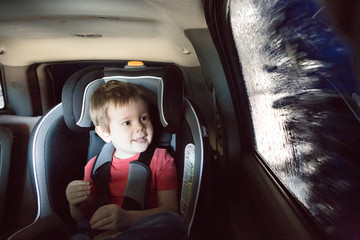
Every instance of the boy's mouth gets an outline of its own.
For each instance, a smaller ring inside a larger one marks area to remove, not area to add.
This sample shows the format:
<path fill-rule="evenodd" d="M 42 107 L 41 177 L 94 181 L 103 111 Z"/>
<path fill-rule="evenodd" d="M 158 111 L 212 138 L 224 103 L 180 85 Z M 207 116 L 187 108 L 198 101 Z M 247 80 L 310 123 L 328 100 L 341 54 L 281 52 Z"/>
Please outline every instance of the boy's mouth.
<path fill-rule="evenodd" d="M 140 137 L 142 138 L 137 138 L 132 141 L 139 143 L 143 143 L 146 142 L 147 138 L 146 140 L 146 137 Z"/>

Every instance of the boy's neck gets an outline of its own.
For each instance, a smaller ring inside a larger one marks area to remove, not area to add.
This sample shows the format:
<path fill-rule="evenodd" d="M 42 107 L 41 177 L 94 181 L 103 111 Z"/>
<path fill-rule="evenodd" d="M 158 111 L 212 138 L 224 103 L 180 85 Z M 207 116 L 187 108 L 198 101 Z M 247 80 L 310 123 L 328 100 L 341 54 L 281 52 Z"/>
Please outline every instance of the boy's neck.
<path fill-rule="evenodd" d="M 122 153 L 117 150 L 115 150 L 115 152 L 114 156 L 119 159 L 127 159 L 135 156 L 139 154 L 140 153 L 132 154 L 126 154 Z"/>

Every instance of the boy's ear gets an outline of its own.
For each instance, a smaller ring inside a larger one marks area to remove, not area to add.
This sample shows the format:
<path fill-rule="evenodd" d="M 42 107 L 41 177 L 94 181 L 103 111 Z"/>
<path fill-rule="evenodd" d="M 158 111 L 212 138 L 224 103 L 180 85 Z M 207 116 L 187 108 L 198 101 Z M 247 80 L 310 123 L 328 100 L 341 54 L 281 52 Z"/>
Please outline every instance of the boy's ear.
<path fill-rule="evenodd" d="M 100 126 L 96 126 L 95 129 L 96 133 L 106 142 L 109 143 L 107 142 L 111 142 L 111 137 L 109 133 L 103 130 Z"/>

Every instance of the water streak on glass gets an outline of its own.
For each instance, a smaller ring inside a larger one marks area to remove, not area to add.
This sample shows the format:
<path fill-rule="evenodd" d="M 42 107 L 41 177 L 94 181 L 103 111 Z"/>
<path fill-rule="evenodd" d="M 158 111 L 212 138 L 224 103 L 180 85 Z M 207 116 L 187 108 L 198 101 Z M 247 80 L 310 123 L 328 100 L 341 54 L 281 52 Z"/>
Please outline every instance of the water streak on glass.
<path fill-rule="evenodd" d="M 231 25 L 249 97 L 257 151 L 282 182 L 316 220 L 329 237 L 335 239 L 360 239 L 360 209 L 358 205 L 360 201 L 360 128 L 359 115 L 360 109 L 353 97 L 360 93 L 356 86 L 356 77 L 354 73 L 351 50 L 329 24 L 322 8 L 313 2 L 304 0 L 232 0 L 230 6 Z"/>
<path fill-rule="evenodd" d="M 1 81 L 0 84 L 0 109 L 3 109 L 5 107 L 5 103 L 4 99 L 3 92 L 1 84 Z M 0 73 L 1 75 L 1 71 Z"/>

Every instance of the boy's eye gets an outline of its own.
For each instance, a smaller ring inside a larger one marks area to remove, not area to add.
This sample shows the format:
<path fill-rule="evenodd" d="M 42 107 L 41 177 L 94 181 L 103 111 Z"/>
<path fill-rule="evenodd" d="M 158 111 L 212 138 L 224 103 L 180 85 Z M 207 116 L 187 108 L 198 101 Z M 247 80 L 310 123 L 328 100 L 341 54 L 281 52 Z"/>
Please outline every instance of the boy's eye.
<path fill-rule="evenodd" d="M 130 121 L 125 121 L 124 123 L 123 121 L 123 126 L 127 126 L 130 125 Z"/>

